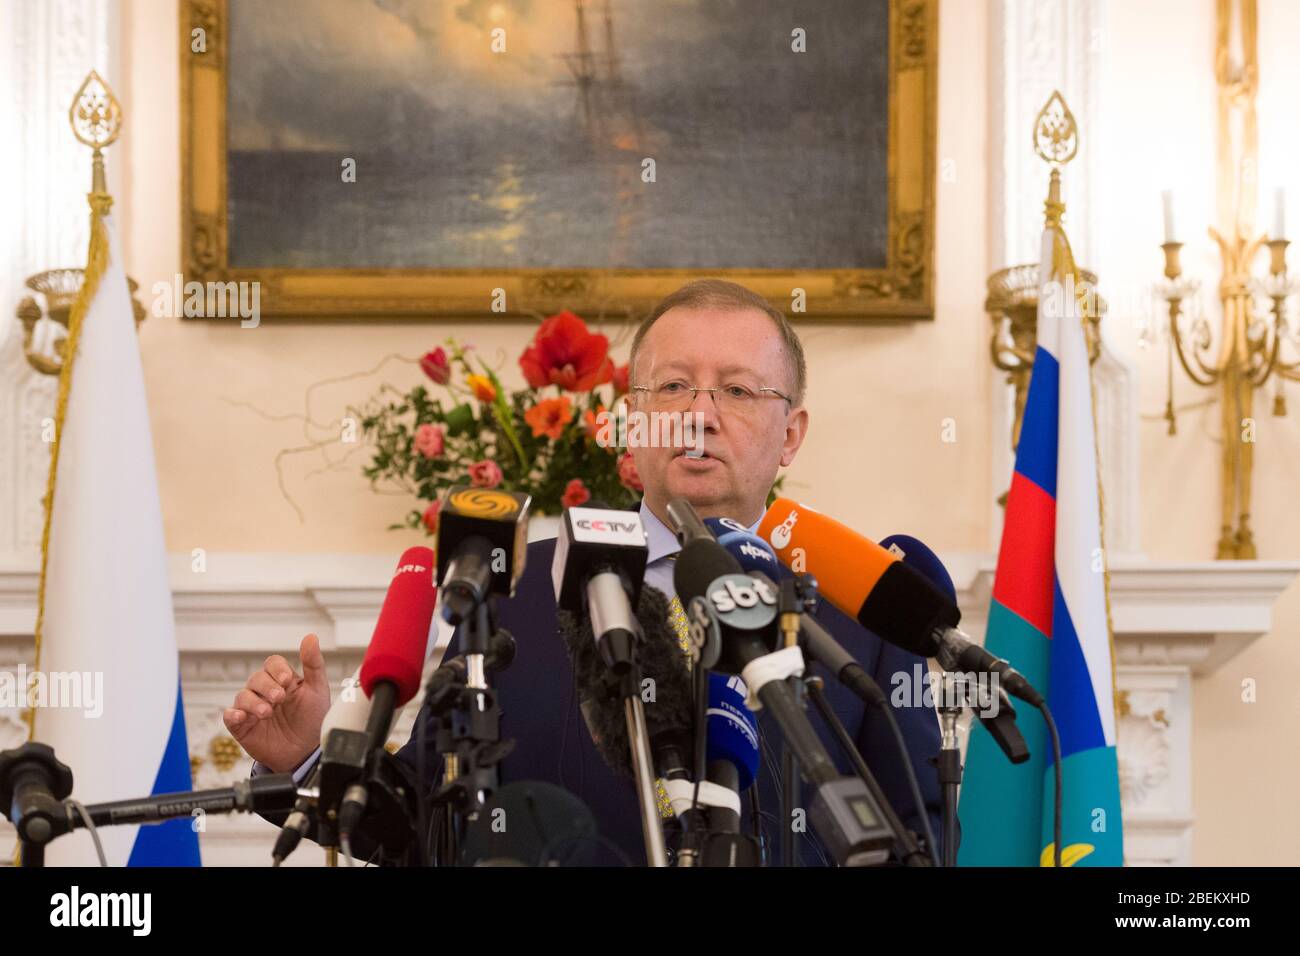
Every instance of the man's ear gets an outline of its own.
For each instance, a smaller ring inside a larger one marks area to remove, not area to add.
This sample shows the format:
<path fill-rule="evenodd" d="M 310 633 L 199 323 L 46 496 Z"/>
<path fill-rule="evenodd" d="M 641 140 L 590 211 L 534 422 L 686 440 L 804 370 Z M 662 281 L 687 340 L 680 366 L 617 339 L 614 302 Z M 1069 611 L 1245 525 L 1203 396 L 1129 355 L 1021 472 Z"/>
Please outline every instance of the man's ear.
<path fill-rule="evenodd" d="M 789 466 L 793 461 L 806 436 L 809 423 L 809 412 L 804 408 L 800 407 L 788 414 L 780 463 L 783 468 Z"/>

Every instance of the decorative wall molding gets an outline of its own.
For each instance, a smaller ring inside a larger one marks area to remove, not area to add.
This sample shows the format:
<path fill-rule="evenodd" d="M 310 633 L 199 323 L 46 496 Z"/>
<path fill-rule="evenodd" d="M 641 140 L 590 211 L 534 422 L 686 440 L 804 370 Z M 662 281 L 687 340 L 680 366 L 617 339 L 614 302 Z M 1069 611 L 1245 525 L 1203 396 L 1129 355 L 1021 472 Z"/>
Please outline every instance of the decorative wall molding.
<path fill-rule="evenodd" d="M 1125 824 L 1125 861 L 1130 866 L 1190 866 L 1192 835 L 1195 818 L 1191 787 L 1192 729 L 1192 680 L 1211 674 L 1273 628 L 1273 606 L 1300 573 L 1300 561 L 1156 562 L 1114 559 L 1110 565 L 1112 625 L 1114 630 L 1119 721 L 1117 730 L 1122 804 Z M 995 566 L 990 558 L 975 558 L 953 568 L 968 631 L 983 641 Z"/>
<path fill-rule="evenodd" d="M 1033 121 L 1054 89 L 1062 93 L 1078 123 L 1080 154 L 1066 166 L 1062 176 L 1065 223 L 1078 264 L 1095 270 L 1099 223 L 1097 196 L 1099 190 L 1102 41 L 1107 0 L 996 0 L 990 12 L 989 167 L 988 175 L 990 271 L 1038 260 L 1049 170 L 1032 148 Z M 1094 368 L 1098 439 L 1105 509 L 1105 543 L 1112 558 L 1140 554 L 1136 372 L 1107 342 L 1107 322 L 1102 323 L 1102 352 Z M 1008 487 L 1014 462 L 1010 439 L 1014 410 L 1014 391 L 999 372 L 992 377 L 991 455 L 992 486 L 999 495 Z M 990 501 L 990 549 L 998 549 L 1004 510 Z M 1101 291 L 1105 296 L 1107 276 L 1099 275 Z"/>
<path fill-rule="evenodd" d="M 1183 564 L 1130 563 L 1112 567 L 1112 600 L 1119 666 L 1121 779 L 1126 823 L 1126 853 L 1129 864 L 1168 865 L 1191 863 L 1191 679 L 1212 672 L 1272 628 L 1272 604 L 1300 572 L 1300 562 L 1246 562 Z M 193 572 L 190 555 L 172 555 L 171 572 L 188 736 L 196 787 L 220 787 L 248 774 L 251 763 L 225 731 L 221 716 L 247 678 L 274 652 L 296 661 L 297 644 L 308 631 L 319 635 L 336 699 L 343 681 L 360 663 L 392 571 L 391 555 L 212 554 L 203 573 Z M 30 568 L 0 570 L 0 672 L 30 666 L 38 574 Z M 211 818 L 201 840 L 205 864 L 262 865 L 275 831 L 258 817 Z M 957 585 L 967 631 L 982 641 L 995 567 L 988 554 L 943 555 Z M 0 750 L 20 742 L 26 734 L 17 711 L 0 709 Z M 389 742 L 400 746 L 408 737 L 418 701 L 408 705 Z M 12 845 L 12 829 L 0 824 L 0 859 L 7 859 Z M 291 863 L 319 866 L 321 855 L 303 851 Z M 438 661 L 451 635 L 443 628 L 433 660 Z"/>
<path fill-rule="evenodd" d="M 0 16 L 0 90 L 6 129 L 10 133 L 0 165 L 0 203 L 6 211 L 6 229 L 14 241 L 0 245 L 0 383 L 0 447 L 6 451 L 0 457 L 0 560 L 32 560 L 38 553 L 43 520 L 42 503 L 48 471 L 49 447 L 41 439 L 42 420 L 51 414 L 56 379 L 34 372 L 24 356 L 15 309 L 25 293 L 25 278 L 51 268 L 84 266 L 89 236 L 89 209 L 85 198 L 91 175 L 91 152 L 75 140 L 67 118 L 73 97 L 92 67 L 114 85 L 120 80 L 118 46 L 119 0 L 45 0 L 39 3 L 6 4 Z M 122 177 L 115 161 L 121 152 L 110 147 L 106 161 L 110 190 L 119 193 Z"/>

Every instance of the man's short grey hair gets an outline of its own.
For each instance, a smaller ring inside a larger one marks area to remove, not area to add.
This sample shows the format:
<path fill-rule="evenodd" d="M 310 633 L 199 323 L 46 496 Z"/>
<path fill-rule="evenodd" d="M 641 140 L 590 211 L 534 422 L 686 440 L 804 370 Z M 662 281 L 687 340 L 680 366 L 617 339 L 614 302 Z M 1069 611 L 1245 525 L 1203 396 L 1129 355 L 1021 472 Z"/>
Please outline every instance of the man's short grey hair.
<path fill-rule="evenodd" d="M 630 369 L 634 375 L 638 353 L 648 331 L 661 316 L 672 308 L 711 308 L 732 311 L 756 310 L 766 315 L 772 320 L 781 336 L 792 382 L 791 398 L 795 407 L 802 405 L 806 388 L 807 369 L 802 344 L 786 316 L 761 296 L 739 284 L 721 279 L 707 278 L 693 281 L 679 288 L 663 299 L 637 329 L 632 342 L 630 360 Z"/>

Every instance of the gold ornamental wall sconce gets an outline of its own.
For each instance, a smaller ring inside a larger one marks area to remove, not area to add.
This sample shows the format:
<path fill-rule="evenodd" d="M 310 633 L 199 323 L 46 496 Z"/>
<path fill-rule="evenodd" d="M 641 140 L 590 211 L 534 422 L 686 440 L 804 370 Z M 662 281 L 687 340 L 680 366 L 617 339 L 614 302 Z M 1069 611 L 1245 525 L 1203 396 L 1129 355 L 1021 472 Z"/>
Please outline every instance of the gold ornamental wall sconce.
<path fill-rule="evenodd" d="M 993 325 L 990 347 L 991 360 L 996 368 L 1007 373 L 1006 381 L 1015 388 L 1014 419 L 1011 434 L 1012 453 L 1017 449 L 1036 348 L 1040 264 L 1036 262 L 1008 267 L 992 273 L 986 281 L 987 294 L 984 307 Z M 1052 168 L 1046 207 L 1047 216 L 1060 218 L 1065 210 L 1060 198 L 1060 169 L 1078 153 L 1078 131 L 1074 117 L 1059 92 L 1054 92 L 1033 123 L 1035 153 Z M 1097 292 L 1097 276 L 1091 271 L 1079 269 L 1075 293 L 1083 307 L 1085 335 L 1091 362 L 1095 362 L 1100 352 L 1100 322 L 1106 311 L 1106 303 Z M 997 501 L 1004 507 L 1008 494 L 1005 490 Z"/>
<path fill-rule="evenodd" d="M 84 270 L 77 268 L 63 268 L 43 271 L 26 279 L 25 286 L 39 296 L 41 301 L 32 296 L 25 296 L 17 307 L 16 315 L 23 328 L 23 349 L 28 362 L 35 370 L 45 375 L 58 376 L 62 369 L 64 345 L 66 339 L 69 314 L 82 284 Z M 139 283 L 128 277 L 128 284 L 132 298 L 132 309 L 137 329 L 146 316 L 146 310 L 136 297 Z"/>
<path fill-rule="evenodd" d="M 80 268 L 56 268 L 28 277 L 24 285 L 37 296 L 25 296 L 17 307 L 16 316 L 23 328 L 23 349 L 29 365 L 41 374 L 58 376 L 62 368 L 69 315 L 82 285 L 84 270 Z M 76 94 L 69 112 L 69 119 L 76 139 L 93 149 L 92 200 L 110 204 L 106 186 L 102 150 L 117 140 L 122 124 L 122 108 L 107 85 L 93 69 Z M 128 279 L 136 328 L 145 319 L 146 311 L 136 297 L 138 282 Z"/>
<path fill-rule="evenodd" d="M 1217 389 L 1222 433 L 1221 484 L 1221 526 L 1217 549 L 1217 559 L 1255 559 L 1257 553 L 1250 522 L 1255 434 L 1253 412 L 1254 392 L 1274 382 L 1273 416 L 1286 416 L 1285 380 L 1300 380 L 1300 359 L 1288 362 L 1282 355 L 1285 341 L 1300 349 L 1300 330 L 1288 326 L 1286 302 L 1300 287 L 1286 266 L 1285 190 L 1275 189 L 1273 222 L 1268 236 L 1256 234 L 1258 139 L 1255 105 L 1258 83 L 1256 59 L 1257 15 L 1256 0 L 1239 0 L 1239 17 L 1234 24 L 1232 0 L 1218 0 L 1215 72 L 1218 91 L 1217 224 L 1207 232 L 1219 249 L 1222 269 L 1217 291 L 1222 315 L 1216 335 L 1199 305 L 1200 280 L 1183 274 L 1171 189 L 1162 193 L 1164 221 L 1163 278 L 1156 288 L 1168 311 L 1153 334 L 1144 334 L 1143 345 L 1159 337 L 1167 338 L 1167 435 L 1177 434 L 1173 398 L 1174 358 L 1195 385 Z M 1270 253 L 1266 272 L 1256 278 L 1252 265 L 1265 245 Z M 1240 62 L 1234 62 L 1231 43 L 1234 27 L 1240 35 Z"/>

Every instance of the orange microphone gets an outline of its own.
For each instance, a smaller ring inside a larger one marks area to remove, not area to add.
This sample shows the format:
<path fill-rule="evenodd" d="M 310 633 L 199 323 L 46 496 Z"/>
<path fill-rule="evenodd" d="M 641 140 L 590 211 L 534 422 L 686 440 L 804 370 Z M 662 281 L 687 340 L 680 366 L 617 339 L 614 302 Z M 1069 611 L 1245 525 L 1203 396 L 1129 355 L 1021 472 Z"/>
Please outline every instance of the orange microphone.
<path fill-rule="evenodd" d="M 759 523 L 758 534 L 772 545 L 780 561 L 794 571 L 811 573 L 817 580 L 818 590 L 830 603 L 877 635 L 919 655 L 930 658 L 937 655 L 943 632 L 956 627 L 961 615 L 955 604 L 924 576 L 902 562 L 898 556 L 842 524 L 791 499 L 779 498 L 773 503 Z"/>

